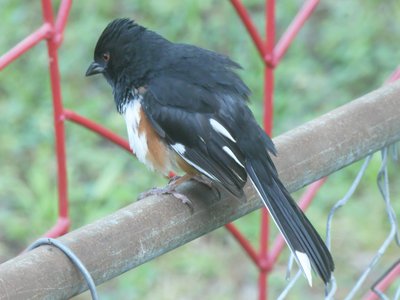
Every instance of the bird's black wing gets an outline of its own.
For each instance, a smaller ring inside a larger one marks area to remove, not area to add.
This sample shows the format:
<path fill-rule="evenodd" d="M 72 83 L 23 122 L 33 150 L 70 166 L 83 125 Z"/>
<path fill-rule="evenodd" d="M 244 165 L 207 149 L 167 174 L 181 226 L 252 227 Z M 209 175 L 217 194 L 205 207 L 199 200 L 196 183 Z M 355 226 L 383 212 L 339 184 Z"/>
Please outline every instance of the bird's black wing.
<path fill-rule="evenodd" d="M 202 87 L 177 78 L 160 77 L 150 81 L 143 99 L 143 109 L 156 131 L 184 160 L 198 171 L 212 180 L 220 184 L 237 197 L 243 197 L 242 189 L 247 179 L 247 174 L 245 168 L 244 156 L 238 147 L 234 136 L 226 129 L 227 127 L 217 114 L 220 108 L 218 96 Z"/>
<path fill-rule="evenodd" d="M 295 202 L 279 179 L 277 171 L 268 153 L 275 153 L 275 149 L 271 140 L 256 123 L 250 111 L 243 101 L 238 101 L 238 95 L 234 93 L 226 94 L 211 93 L 199 86 L 180 80 L 167 79 L 154 82 L 150 84 L 144 99 L 145 112 L 157 131 L 179 155 L 200 172 L 215 181 L 220 182 L 223 186 L 234 194 L 239 195 L 248 175 L 253 184 L 283 235 L 302 270 L 311 285 L 311 267 L 318 273 L 325 283 L 329 282 L 334 268 L 334 264 L 329 251 L 307 218 L 297 206 Z"/>

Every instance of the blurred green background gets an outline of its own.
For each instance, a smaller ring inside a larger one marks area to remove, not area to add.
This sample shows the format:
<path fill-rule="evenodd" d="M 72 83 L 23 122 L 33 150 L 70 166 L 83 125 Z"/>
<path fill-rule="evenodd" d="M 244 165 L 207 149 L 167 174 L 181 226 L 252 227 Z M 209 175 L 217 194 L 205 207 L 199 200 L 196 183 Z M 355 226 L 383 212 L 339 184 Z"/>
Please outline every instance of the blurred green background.
<path fill-rule="evenodd" d="M 301 31 L 276 72 L 275 117 L 274 135 L 278 135 L 380 86 L 400 62 L 400 1 L 353 0 L 349 1 L 322 1 L 314 14 Z M 201 1 L 155 0 L 131 1 L 86 1 L 74 1 L 60 52 L 62 89 L 65 106 L 110 128 L 121 135 L 126 137 L 124 120 L 115 111 L 110 88 L 101 77 L 85 78 L 84 73 L 93 56 L 93 50 L 99 35 L 109 21 L 117 17 L 130 17 L 173 41 L 191 43 L 227 54 L 243 66 L 242 76 L 253 92 L 251 106 L 257 118 L 261 121 L 262 65 L 248 35 L 228 1 L 206 0 Z M 43 41 L 0 73 L 0 232 L 0 262 L 12 258 L 51 227 L 56 219 L 56 177 L 51 104 L 46 47 Z M 102 299 L 257 299 L 257 271 L 227 232 L 222 228 L 98 287 Z M 154 186 L 165 185 L 165 179 L 150 172 L 132 157 L 109 142 L 74 124 L 66 124 L 70 212 L 73 229 L 102 217 L 134 201 L 139 193 Z M 337 213 L 333 225 L 333 254 L 336 261 L 338 286 L 337 298 L 342 299 L 390 231 L 385 210 L 376 185 L 376 175 L 380 165 L 380 156 L 376 154 L 352 201 Z M 0 54 L 4 53 L 42 23 L 39 1 L 0 0 L 1 35 Z M 356 163 L 330 177 L 307 214 L 320 232 L 324 232 L 326 217 L 332 205 L 346 193 L 360 166 Z M 281 35 L 303 2 L 298 0 L 282 0 L 277 2 L 277 38 Z M 285 285 L 286 249 L 270 280 L 270 295 L 273 300 Z M 310 289 L 302 278 L 288 299 L 320 299 L 323 294 L 321 285 Z M 241 218 L 237 223 L 253 243 L 257 243 L 259 212 Z M 395 210 L 399 218 L 400 179 L 398 162 L 390 161 L 391 188 Z M 246 0 L 246 5 L 260 30 L 264 29 L 263 0 Z M 368 285 L 400 256 L 399 248 L 392 244 Z M 89 294 L 83 294 L 76 299 L 89 299 Z"/>

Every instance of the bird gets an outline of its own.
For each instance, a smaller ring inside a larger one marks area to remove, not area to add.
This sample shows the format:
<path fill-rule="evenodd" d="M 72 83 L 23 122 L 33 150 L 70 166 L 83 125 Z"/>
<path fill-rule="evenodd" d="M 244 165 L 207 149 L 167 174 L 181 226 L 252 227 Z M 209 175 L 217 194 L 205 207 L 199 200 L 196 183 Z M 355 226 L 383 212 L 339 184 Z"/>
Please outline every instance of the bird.
<path fill-rule="evenodd" d="M 238 198 L 243 196 L 243 187 L 249 179 L 272 217 L 309 284 L 312 285 L 312 270 L 317 273 L 326 286 L 330 281 L 334 270 L 334 262 L 330 252 L 314 227 L 293 199 L 279 178 L 278 173 L 270 156 L 277 154 L 273 141 L 258 124 L 248 106 L 250 91 L 237 72 L 241 67 L 227 56 L 216 52 L 188 44 L 172 42 L 153 31 L 148 29 L 129 18 L 118 18 L 109 23 L 99 37 L 94 52 L 94 60 L 86 71 L 86 76 L 102 74 L 111 86 L 116 109 L 125 119 L 130 146 L 140 162 L 144 163 L 150 169 L 166 175 L 171 171 L 185 173 L 175 184 L 199 175 L 220 186 Z"/>

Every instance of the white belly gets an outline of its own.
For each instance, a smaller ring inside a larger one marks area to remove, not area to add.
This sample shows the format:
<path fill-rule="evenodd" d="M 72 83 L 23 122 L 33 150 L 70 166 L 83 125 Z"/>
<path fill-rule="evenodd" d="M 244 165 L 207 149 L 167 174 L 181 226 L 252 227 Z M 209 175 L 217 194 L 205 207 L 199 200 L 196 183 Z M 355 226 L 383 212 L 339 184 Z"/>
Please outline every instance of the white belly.
<path fill-rule="evenodd" d="M 135 100 L 128 103 L 126 107 L 125 111 L 123 115 L 125 119 L 126 123 L 129 141 L 129 145 L 136 156 L 142 163 L 144 163 L 150 167 L 152 167 L 151 162 L 147 161 L 146 156 L 148 152 L 148 148 L 147 141 L 145 133 L 139 133 L 139 127 L 141 115 L 141 105 L 139 100 Z"/>
<path fill-rule="evenodd" d="M 156 169 L 163 174 L 167 176 L 170 171 L 180 172 L 176 161 L 177 155 L 174 150 L 171 149 L 160 140 L 154 138 L 155 132 L 151 130 L 147 132 L 148 136 L 144 130 L 144 124 L 148 124 L 148 121 L 142 111 L 140 101 L 136 100 L 132 100 L 126 106 L 123 115 L 125 119 L 126 123 L 130 147 L 140 162 L 144 163 L 149 169 L 154 170 Z"/>

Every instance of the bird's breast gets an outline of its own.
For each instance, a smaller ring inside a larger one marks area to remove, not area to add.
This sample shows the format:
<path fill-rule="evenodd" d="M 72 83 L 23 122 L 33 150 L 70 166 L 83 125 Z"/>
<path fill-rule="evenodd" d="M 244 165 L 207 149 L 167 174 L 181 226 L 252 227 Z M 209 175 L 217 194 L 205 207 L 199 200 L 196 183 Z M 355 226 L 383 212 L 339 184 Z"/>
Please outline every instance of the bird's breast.
<path fill-rule="evenodd" d="M 142 108 L 140 99 L 137 100 L 134 100 L 127 103 L 123 114 L 126 123 L 130 147 L 138 159 L 152 170 L 156 170 L 167 176 L 170 171 L 175 171 L 181 168 L 180 163 L 178 163 L 176 154 L 159 136 L 153 128 L 145 113 Z"/>
<path fill-rule="evenodd" d="M 137 157 L 141 162 L 145 163 L 146 158 L 148 150 L 147 143 L 147 137 L 145 132 L 139 133 L 139 126 L 142 120 L 141 105 L 140 100 L 135 100 L 125 104 L 124 114 L 123 114 L 126 123 L 129 141 L 129 145 Z"/>

